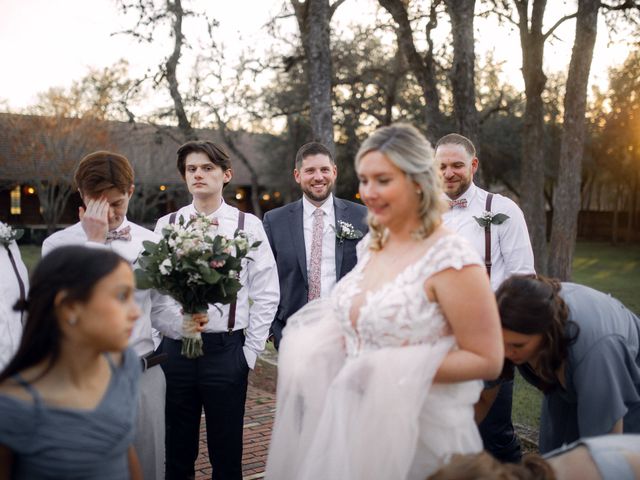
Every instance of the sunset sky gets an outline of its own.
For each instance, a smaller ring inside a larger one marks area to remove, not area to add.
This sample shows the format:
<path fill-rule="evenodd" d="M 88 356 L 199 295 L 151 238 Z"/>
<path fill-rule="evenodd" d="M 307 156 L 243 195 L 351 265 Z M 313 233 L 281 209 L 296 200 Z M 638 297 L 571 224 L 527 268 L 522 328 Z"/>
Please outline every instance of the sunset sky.
<path fill-rule="evenodd" d="M 18 109 L 34 103 L 36 94 L 54 86 L 67 86 L 85 75 L 88 67 L 104 67 L 112 65 L 121 57 L 130 61 L 132 75 L 140 74 L 158 63 L 169 50 L 167 42 L 162 45 L 138 45 L 127 36 L 111 34 L 132 25 L 132 18 L 126 18 L 117 10 L 115 0 L 0 0 L 0 62 L 3 66 L 0 78 L 0 101 L 4 100 L 11 109 Z M 219 37 L 225 44 L 229 56 L 236 54 L 244 47 L 267 44 L 269 39 L 264 26 L 271 17 L 280 11 L 281 0 L 260 0 L 208 1 L 201 0 L 194 3 L 207 6 L 209 14 L 220 21 Z M 505 71 L 511 83 L 518 88 L 522 88 L 520 69 L 521 56 L 517 34 L 488 25 L 487 21 L 477 20 L 476 25 L 477 54 L 481 55 L 493 48 L 497 58 L 506 60 Z M 608 36 L 602 21 L 592 68 L 592 81 L 606 87 L 607 67 L 624 62 L 629 46 L 621 43 L 608 46 Z M 546 71 L 567 70 L 573 36 L 573 21 L 557 31 L 561 39 L 545 47 Z M 334 26 L 347 30 L 350 23 L 373 14 L 377 3 L 373 0 L 349 0 L 337 10 Z M 560 15 L 558 9 L 561 2 L 550 2 L 546 18 L 550 26 Z M 292 29 L 296 28 L 293 19 L 284 21 Z"/>

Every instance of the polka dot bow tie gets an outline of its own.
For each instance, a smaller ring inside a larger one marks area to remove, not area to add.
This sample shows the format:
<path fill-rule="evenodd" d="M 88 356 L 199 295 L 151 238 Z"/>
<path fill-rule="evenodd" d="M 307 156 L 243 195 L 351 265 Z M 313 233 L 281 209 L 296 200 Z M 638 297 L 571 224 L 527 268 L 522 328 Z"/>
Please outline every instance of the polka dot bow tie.
<path fill-rule="evenodd" d="M 467 200 L 463 198 L 463 199 L 450 200 L 449 203 L 451 209 L 458 207 L 459 208 L 466 208 L 467 206 Z"/>
<path fill-rule="evenodd" d="M 118 231 L 111 231 L 107 233 L 106 240 L 107 243 L 110 243 L 115 240 L 131 241 L 130 227 L 128 226 Z"/>

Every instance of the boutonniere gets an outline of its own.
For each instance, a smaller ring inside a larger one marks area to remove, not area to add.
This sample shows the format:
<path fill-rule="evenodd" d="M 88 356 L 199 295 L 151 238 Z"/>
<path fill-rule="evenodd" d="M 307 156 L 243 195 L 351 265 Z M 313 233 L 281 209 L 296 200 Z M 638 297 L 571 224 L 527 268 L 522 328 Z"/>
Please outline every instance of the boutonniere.
<path fill-rule="evenodd" d="M 337 221 L 337 228 L 333 226 L 335 233 L 336 237 L 341 244 L 345 240 L 355 240 L 363 238 L 363 233 L 355 228 L 352 224 L 341 220 Z"/>
<path fill-rule="evenodd" d="M 480 217 L 472 216 L 480 226 L 486 229 L 492 224 L 499 225 L 503 223 L 510 218 L 508 215 L 501 213 L 492 214 L 492 213 L 488 211 L 484 211 Z"/>
<path fill-rule="evenodd" d="M 16 241 L 20 239 L 23 235 L 24 231 L 20 229 L 15 229 L 4 223 L 0 222 L 0 245 L 7 247 L 15 240 Z"/>

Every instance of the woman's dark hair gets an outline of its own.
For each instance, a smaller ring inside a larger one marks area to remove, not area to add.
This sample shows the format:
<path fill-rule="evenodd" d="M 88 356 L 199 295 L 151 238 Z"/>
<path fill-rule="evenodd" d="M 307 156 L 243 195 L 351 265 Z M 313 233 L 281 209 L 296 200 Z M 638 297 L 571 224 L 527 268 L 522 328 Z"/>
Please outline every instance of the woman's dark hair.
<path fill-rule="evenodd" d="M 539 364 L 536 371 L 543 383 L 538 387 L 544 390 L 557 385 L 558 381 L 555 373 L 567 356 L 569 346 L 578 336 L 578 326 L 573 322 L 568 322 L 569 310 L 566 304 L 559 294 L 561 287 L 560 281 L 540 276 L 524 276 L 516 275 L 505 280 L 497 290 L 496 295 L 502 327 L 508 330 L 527 335 L 542 334 L 543 340 L 539 357 Z"/>
<path fill-rule="evenodd" d="M 14 308 L 18 310 L 26 310 L 27 316 L 22 338 L 17 352 L 0 375 L 0 382 L 25 369 L 47 359 L 47 366 L 41 375 L 45 374 L 55 363 L 60 353 L 61 333 L 56 315 L 54 302 L 57 294 L 62 291 L 66 292 L 65 302 L 85 302 L 89 300 L 96 284 L 103 278 L 115 270 L 125 260 L 111 250 L 89 248 L 81 246 L 65 246 L 53 250 L 39 262 L 30 280 L 30 290 L 26 301 L 18 302 Z"/>

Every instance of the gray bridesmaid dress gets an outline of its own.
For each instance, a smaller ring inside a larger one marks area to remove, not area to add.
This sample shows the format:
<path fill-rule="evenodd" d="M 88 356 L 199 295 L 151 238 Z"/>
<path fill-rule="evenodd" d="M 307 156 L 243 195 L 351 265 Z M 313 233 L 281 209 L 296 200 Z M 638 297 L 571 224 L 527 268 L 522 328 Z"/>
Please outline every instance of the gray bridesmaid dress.
<path fill-rule="evenodd" d="M 0 444 L 12 450 L 14 462 L 13 478 L 21 480 L 60 479 L 108 480 L 129 479 L 129 473 L 127 452 L 133 441 L 137 401 L 138 380 L 141 370 L 139 359 L 132 350 L 126 350 L 121 366 L 115 366 L 108 357 L 112 370 L 110 383 L 101 401 L 94 410 L 85 410 L 61 408 L 46 405 L 36 390 L 18 376 L 14 377 L 32 395 L 32 402 L 26 402 L 13 397 L 0 395 Z"/>
<path fill-rule="evenodd" d="M 569 318 L 575 325 L 568 324 L 568 333 L 573 334 L 577 324 L 578 334 L 574 343 L 570 345 L 565 370 L 566 389 L 558 385 L 544 395 L 540 424 L 539 448 L 542 454 L 584 437 L 591 437 L 610 433 L 617 420 L 623 418 L 623 433 L 640 433 L 640 319 L 620 302 L 609 295 L 582 285 L 563 282 L 560 295 L 569 307 Z M 526 380 L 535 385 L 538 381 L 532 371 L 525 367 L 519 369 Z"/>

